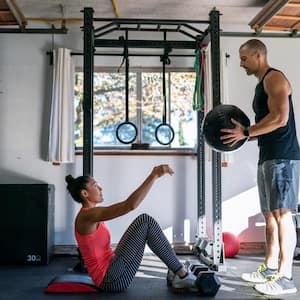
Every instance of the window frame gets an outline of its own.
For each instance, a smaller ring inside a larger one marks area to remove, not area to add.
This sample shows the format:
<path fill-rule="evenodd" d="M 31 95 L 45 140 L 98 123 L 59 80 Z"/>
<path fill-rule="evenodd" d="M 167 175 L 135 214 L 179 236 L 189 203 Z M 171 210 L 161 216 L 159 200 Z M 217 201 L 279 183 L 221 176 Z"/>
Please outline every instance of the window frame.
<path fill-rule="evenodd" d="M 146 155 L 144 154 L 157 155 L 196 155 L 197 151 L 197 144 L 194 145 L 194 147 L 171 147 L 171 145 L 161 146 L 152 146 L 148 149 L 132 149 L 131 144 L 127 145 L 125 144 L 121 146 L 117 145 L 113 146 L 93 146 L 93 151 L 95 155 L 102 155 L 100 154 L 108 155 L 133 154 L 131 155 L 139 154 Z M 137 74 L 137 82 L 142 82 L 141 77 L 143 73 L 162 72 L 162 67 L 130 67 L 129 72 L 133 72 Z M 94 73 L 101 72 L 125 72 L 125 67 L 111 66 L 94 66 Z M 168 67 L 165 72 L 169 74 L 172 72 L 195 72 L 194 68 L 188 67 Z M 138 132 L 137 139 L 141 138 L 142 115 L 142 111 L 141 107 L 137 104 L 137 124 Z M 167 119 L 170 119 L 171 110 L 170 107 L 171 106 L 170 99 L 170 93 L 167 99 L 167 108 L 168 114 Z M 83 151 L 83 147 L 77 147 L 76 145 L 75 150 L 76 155 L 82 155 Z M 137 101 L 141 100 L 142 96 L 141 89 L 137 88 Z M 83 67 L 79 67 L 75 67 L 75 72 L 83 72 Z M 168 90 L 170 90 L 170 80 L 168 80 Z M 198 120 L 196 116 L 196 124 Z"/>

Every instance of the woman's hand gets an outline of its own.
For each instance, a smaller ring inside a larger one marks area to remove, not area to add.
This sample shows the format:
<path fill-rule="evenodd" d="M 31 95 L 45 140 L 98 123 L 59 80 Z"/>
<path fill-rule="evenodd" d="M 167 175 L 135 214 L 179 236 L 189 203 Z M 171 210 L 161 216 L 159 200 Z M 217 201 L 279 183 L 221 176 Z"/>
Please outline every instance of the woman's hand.
<path fill-rule="evenodd" d="M 173 175 L 174 173 L 173 169 L 167 164 L 161 164 L 163 165 L 155 166 L 152 171 L 152 175 L 157 178 L 158 178 L 166 174 Z"/>

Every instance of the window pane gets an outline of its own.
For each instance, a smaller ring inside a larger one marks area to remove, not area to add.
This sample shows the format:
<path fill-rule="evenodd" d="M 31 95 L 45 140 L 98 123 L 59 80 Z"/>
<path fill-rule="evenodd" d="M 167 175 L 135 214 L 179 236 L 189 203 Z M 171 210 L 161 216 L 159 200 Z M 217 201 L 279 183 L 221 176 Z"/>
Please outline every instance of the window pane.
<path fill-rule="evenodd" d="M 78 147 L 82 147 L 83 145 L 83 113 L 82 109 L 83 95 L 83 73 L 81 72 L 76 72 L 75 75 L 75 87 L 74 106 L 75 130 L 75 146 Z"/>
<path fill-rule="evenodd" d="M 175 132 L 175 137 L 172 143 L 172 147 L 193 147 L 196 145 L 197 129 L 197 121 L 196 112 L 193 111 L 193 99 L 195 80 L 196 74 L 193 72 L 172 72 L 170 77 L 171 85 L 171 95 L 170 99 L 171 107 L 171 124 Z"/>
<path fill-rule="evenodd" d="M 125 121 L 126 117 L 125 104 L 125 93 L 126 89 L 125 84 L 125 74 L 121 73 L 116 73 L 98 72 L 94 74 L 94 147 L 105 146 L 112 146 L 116 145 L 121 146 L 125 144 L 119 142 L 116 137 L 116 129 L 119 124 Z M 128 121 L 136 123 L 136 73 L 129 73 L 129 93 L 128 116 Z M 82 113 L 76 113 L 75 122 L 76 147 L 82 146 Z M 79 105 L 83 98 L 82 91 L 80 92 L 75 92 L 75 110 L 79 112 L 81 107 Z M 77 78 L 82 78 L 83 74 L 81 73 L 77 73 Z M 82 89 L 82 80 L 75 80 L 80 84 Z M 75 90 L 80 90 L 78 86 Z"/>
<path fill-rule="evenodd" d="M 159 146 L 160 144 L 156 141 L 155 136 L 155 130 L 158 125 L 162 122 L 163 112 L 162 82 L 162 74 L 159 72 L 155 73 L 142 73 L 142 128 L 142 141 L 148 143 L 153 146 Z"/>

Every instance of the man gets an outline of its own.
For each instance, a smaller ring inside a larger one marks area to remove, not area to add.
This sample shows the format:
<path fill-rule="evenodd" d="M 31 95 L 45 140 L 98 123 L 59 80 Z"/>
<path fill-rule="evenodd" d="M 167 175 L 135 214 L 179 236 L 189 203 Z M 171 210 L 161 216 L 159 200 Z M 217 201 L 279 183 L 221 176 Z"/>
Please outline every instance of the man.
<path fill-rule="evenodd" d="M 279 295 L 296 293 L 297 289 L 292 278 L 292 270 L 294 250 L 296 245 L 296 233 L 293 221 L 292 212 L 297 209 L 298 201 L 298 191 L 300 152 L 296 132 L 291 93 L 291 85 L 282 72 L 270 67 L 268 63 L 266 46 L 260 40 L 252 39 L 241 45 L 239 50 L 240 60 L 240 66 L 245 69 L 247 75 L 254 75 L 258 79 L 253 102 L 253 108 L 255 115 L 255 124 L 245 128 L 235 120 L 231 121 L 237 126 L 233 129 L 221 129 L 225 133 L 221 138 L 225 144 L 234 145 L 238 140 L 256 138 L 258 139 L 259 155 L 257 178 L 261 209 L 266 221 L 266 253 L 264 262 L 255 272 L 242 274 L 242 279 L 255 284 L 254 288 L 260 293 L 270 295 Z"/>

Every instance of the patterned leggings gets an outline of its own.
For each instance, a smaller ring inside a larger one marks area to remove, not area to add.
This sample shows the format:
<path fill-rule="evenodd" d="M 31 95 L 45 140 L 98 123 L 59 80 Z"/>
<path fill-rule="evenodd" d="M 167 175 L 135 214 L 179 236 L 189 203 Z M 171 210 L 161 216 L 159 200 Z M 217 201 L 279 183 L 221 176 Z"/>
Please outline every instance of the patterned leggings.
<path fill-rule="evenodd" d="M 175 273 L 181 269 L 182 265 L 177 258 L 174 251 L 157 222 L 150 216 L 146 214 L 141 214 L 130 225 L 122 237 L 115 250 L 115 255 L 112 260 L 105 276 L 99 288 L 101 290 L 107 292 L 121 292 L 128 288 L 134 277 L 139 267 L 143 257 L 146 242 L 150 248 L 166 265 L 170 269 Z"/>

